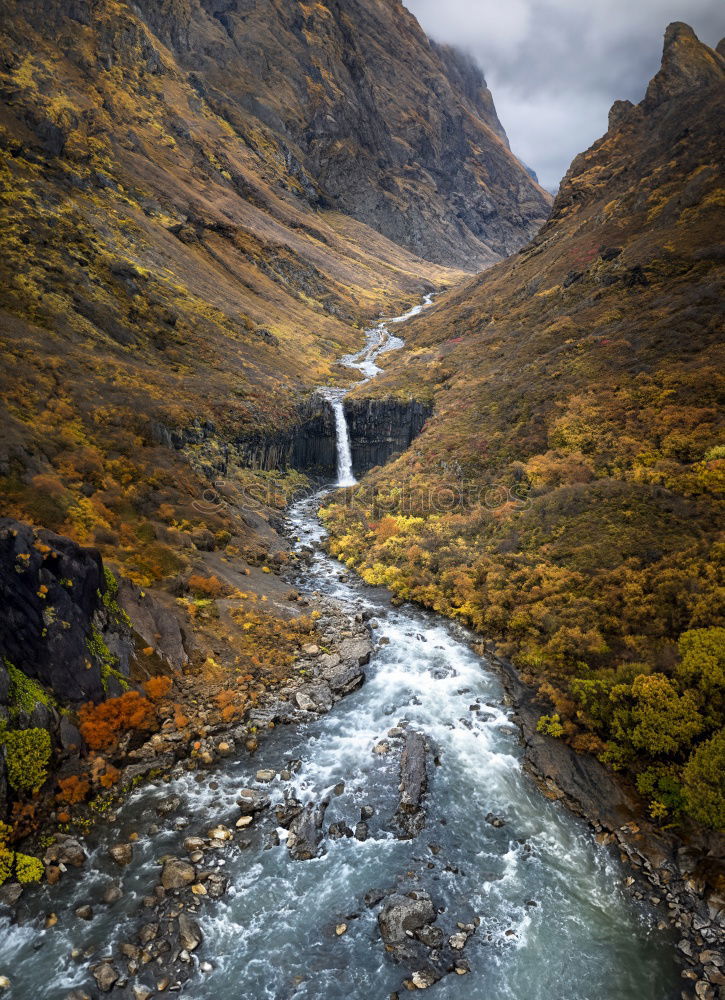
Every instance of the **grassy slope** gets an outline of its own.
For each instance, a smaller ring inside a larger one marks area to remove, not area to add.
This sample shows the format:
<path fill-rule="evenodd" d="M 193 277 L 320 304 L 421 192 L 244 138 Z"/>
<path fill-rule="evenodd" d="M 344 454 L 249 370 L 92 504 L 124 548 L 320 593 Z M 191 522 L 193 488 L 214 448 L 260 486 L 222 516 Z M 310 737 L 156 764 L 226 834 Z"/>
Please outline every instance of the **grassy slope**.
<path fill-rule="evenodd" d="M 408 349 L 390 361 L 387 374 L 369 392 L 427 399 L 436 409 L 421 437 L 397 463 L 368 475 L 354 507 L 336 506 L 327 511 L 335 551 L 366 578 L 471 624 L 497 643 L 551 699 L 558 715 L 547 727 L 635 774 L 657 817 L 679 816 L 684 810 L 710 825 L 725 826 L 725 802 L 718 788 L 725 750 L 722 733 L 725 677 L 721 522 L 724 453 L 717 404 L 722 368 L 722 225 L 725 202 L 720 182 L 724 62 L 682 26 L 668 30 L 663 67 L 639 107 L 615 106 L 611 130 L 571 166 L 549 222 L 528 248 L 449 295 L 407 329 Z"/>
<path fill-rule="evenodd" d="M 303 188 L 304 174 L 289 168 L 281 140 L 250 115 L 238 114 L 234 127 L 201 100 L 169 49 L 122 3 L 97 4 L 90 25 L 68 19 L 53 4 L 33 18 L 21 4 L 1 35 L 3 108 L 0 114 L 0 201 L 3 223 L 1 282 L 3 437 L 0 465 L 4 511 L 94 544 L 144 586 L 170 577 L 183 568 L 194 529 L 246 531 L 243 523 L 193 511 L 209 484 L 201 469 L 212 470 L 233 438 L 250 430 L 274 430 L 289 424 L 300 401 L 331 376 L 334 359 L 361 341 L 361 327 L 372 315 L 416 300 L 424 288 L 460 279 L 460 273 L 421 261 L 355 220 L 312 207 Z M 192 456 L 165 446 L 169 431 L 201 439 Z"/>

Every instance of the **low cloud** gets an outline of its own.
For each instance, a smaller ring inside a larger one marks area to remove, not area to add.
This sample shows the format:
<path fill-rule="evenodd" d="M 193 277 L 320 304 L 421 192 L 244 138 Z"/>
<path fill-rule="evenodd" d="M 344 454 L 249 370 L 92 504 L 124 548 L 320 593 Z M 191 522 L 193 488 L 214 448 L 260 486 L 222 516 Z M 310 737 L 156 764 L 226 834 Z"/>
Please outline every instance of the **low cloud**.
<path fill-rule="evenodd" d="M 499 114 L 515 152 L 538 173 L 543 186 L 555 188 L 574 157 L 606 131 L 608 111 L 615 99 L 639 101 L 660 63 L 663 33 L 668 23 L 681 19 L 691 25 L 702 40 L 713 47 L 725 33 L 725 6 L 718 0 L 558 0 L 453 0 L 403 0 L 432 38 L 457 46 L 471 53 L 483 68 Z"/>

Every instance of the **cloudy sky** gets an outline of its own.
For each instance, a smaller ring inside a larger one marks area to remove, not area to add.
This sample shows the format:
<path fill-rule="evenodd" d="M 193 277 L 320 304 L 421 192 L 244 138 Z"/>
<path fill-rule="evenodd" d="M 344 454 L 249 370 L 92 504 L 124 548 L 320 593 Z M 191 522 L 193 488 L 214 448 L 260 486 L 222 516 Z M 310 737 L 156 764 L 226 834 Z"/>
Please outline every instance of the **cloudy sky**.
<path fill-rule="evenodd" d="M 725 34 L 725 3 L 721 0 L 403 0 L 432 38 L 467 49 L 483 68 L 501 120 L 516 154 L 536 170 L 544 187 L 555 188 L 574 156 L 606 131 L 608 110 L 615 99 L 641 100 L 648 81 L 659 67 L 664 29 L 670 21 L 683 20 L 692 25 L 700 39 L 713 47 Z"/>

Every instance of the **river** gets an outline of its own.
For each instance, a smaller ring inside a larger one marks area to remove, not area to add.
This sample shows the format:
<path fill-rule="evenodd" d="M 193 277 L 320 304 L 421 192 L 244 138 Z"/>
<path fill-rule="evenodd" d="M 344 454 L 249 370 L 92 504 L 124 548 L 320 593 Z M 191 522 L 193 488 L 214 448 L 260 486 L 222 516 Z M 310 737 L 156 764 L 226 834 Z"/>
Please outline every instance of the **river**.
<path fill-rule="evenodd" d="M 217 866 L 231 882 L 224 897 L 199 911 L 205 941 L 193 957 L 194 975 L 176 995 L 196 1000 L 386 1000 L 408 974 L 387 957 L 377 929 L 376 909 L 366 907 L 362 896 L 372 888 L 428 891 L 440 913 L 439 922 L 450 934 L 459 922 L 480 921 L 464 952 L 470 973 L 448 975 L 426 992 L 434 1000 L 673 1000 L 681 990 L 671 934 L 655 927 L 664 914 L 646 902 L 638 903 L 624 887 L 629 872 L 611 851 L 596 844 L 590 829 L 561 806 L 545 799 L 522 768 L 520 743 L 494 670 L 471 649 L 472 637 L 462 628 L 411 606 L 391 607 L 386 593 L 361 583 L 324 552 L 317 507 L 331 487 L 291 508 L 288 525 L 297 545 L 314 546 L 314 556 L 299 584 L 373 616 L 377 643 L 363 686 L 313 723 L 276 728 L 253 758 L 228 759 L 221 768 L 137 789 L 112 823 L 101 823 L 89 838 L 93 852 L 84 874 L 69 873 L 57 887 L 41 887 L 28 903 L 29 921 L 23 926 L 0 925 L 0 972 L 12 977 L 12 1000 L 64 1000 L 70 988 L 93 983 L 70 951 L 92 949 L 96 960 L 137 931 L 139 898 L 150 892 L 158 877 L 158 857 L 183 853 L 182 839 L 220 821 L 234 827 L 238 789 L 255 784 L 255 771 L 267 767 L 278 772 L 290 761 L 302 762 L 290 779 L 263 786 L 276 802 L 289 787 L 304 802 L 330 797 L 325 824 L 344 822 L 355 828 L 364 807 L 372 807 L 368 840 L 325 838 L 323 855 L 308 861 L 292 861 L 283 842 L 273 847 L 275 820 L 270 810 L 252 828 L 246 849 L 233 842 L 215 853 Z M 424 733 L 432 750 L 425 828 L 414 840 L 398 840 L 392 820 L 398 801 L 399 754 L 373 752 L 400 725 Z M 120 878 L 106 851 L 134 830 L 140 833 L 132 864 L 122 872 L 124 897 L 111 907 L 96 906 L 95 918 L 86 924 L 72 915 L 79 903 L 97 903 L 109 882 Z M 365 350 L 345 360 L 366 378 L 375 377 L 379 355 L 403 343 L 382 323 L 368 334 Z M 149 833 L 160 797 L 178 794 L 188 827 Z M 344 485 L 354 482 L 346 427 L 338 427 L 338 480 Z M 60 917 L 55 927 L 38 929 L 38 916 L 53 911 Z M 335 413 L 344 426 L 343 394 L 337 391 Z M 153 983 L 150 969 L 141 978 Z"/>

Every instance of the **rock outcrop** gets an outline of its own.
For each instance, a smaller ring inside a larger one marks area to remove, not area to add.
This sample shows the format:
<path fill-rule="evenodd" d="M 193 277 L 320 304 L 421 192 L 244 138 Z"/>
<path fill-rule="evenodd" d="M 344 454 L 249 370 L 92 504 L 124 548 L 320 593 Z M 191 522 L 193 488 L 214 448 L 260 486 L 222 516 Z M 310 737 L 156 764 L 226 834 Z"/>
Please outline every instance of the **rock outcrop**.
<path fill-rule="evenodd" d="M 0 621 L 0 656 L 5 662 L 50 690 L 63 703 L 103 699 L 108 694 L 122 692 L 120 679 L 127 673 L 131 647 L 130 632 L 115 601 L 115 579 L 104 574 L 101 558 L 97 551 L 82 547 L 69 539 L 5 517 L 0 522 L 0 601 L 3 611 Z M 9 691 L 4 671 L 0 683 L 0 704 Z"/>

